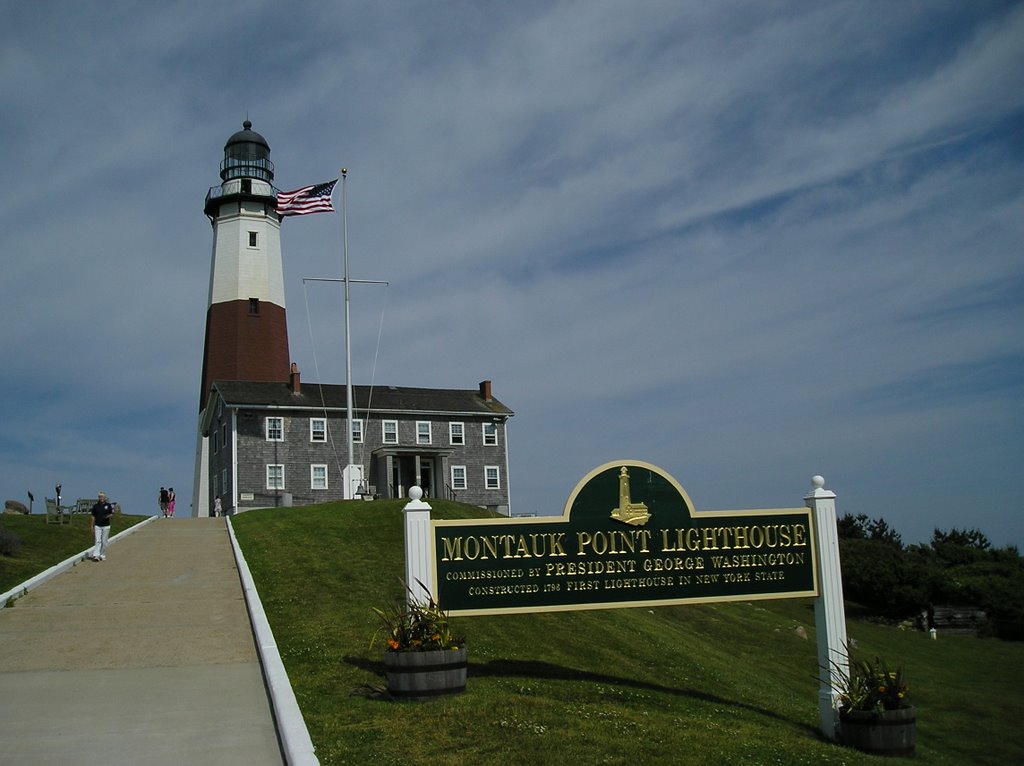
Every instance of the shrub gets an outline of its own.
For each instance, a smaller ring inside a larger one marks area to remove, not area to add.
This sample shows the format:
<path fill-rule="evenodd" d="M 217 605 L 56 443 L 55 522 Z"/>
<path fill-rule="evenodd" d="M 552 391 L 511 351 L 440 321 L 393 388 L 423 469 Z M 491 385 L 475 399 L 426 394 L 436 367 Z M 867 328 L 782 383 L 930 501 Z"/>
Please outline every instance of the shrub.
<path fill-rule="evenodd" d="M 0 555 L 9 556 L 13 556 L 19 553 L 22 544 L 20 539 L 12 532 L 4 528 L 0 528 Z"/>

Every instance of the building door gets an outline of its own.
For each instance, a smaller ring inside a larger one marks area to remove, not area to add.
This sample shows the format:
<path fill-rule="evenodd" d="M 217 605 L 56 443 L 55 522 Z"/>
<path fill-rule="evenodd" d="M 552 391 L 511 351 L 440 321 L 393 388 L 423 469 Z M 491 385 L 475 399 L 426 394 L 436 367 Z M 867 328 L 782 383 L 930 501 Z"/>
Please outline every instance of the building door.
<path fill-rule="evenodd" d="M 420 485 L 423 490 L 426 497 L 431 497 L 435 496 L 433 480 L 433 460 L 429 458 L 420 458 Z"/>

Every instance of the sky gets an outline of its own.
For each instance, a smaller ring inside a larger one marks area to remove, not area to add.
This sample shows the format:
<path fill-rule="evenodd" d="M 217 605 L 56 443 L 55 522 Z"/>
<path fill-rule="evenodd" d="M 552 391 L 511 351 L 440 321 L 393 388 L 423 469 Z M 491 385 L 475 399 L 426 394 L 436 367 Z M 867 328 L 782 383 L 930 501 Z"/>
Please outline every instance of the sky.
<path fill-rule="evenodd" d="M 279 189 L 334 179 L 345 166 L 350 276 L 389 284 L 352 286 L 353 379 L 358 384 L 475 389 L 483 379 L 515 414 L 508 427 L 512 513 L 557 514 L 585 473 L 617 458 L 651 462 L 675 477 L 702 511 L 801 507 L 817 473 L 837 495 L 837 512 L 882 517 L 909 543 L 928 542 L 934 529 L 977 528 L 996 546 L 1024 545 L 1024 67 L 1024 4 L 1000 2 L 732 2 L 616 0 L 485 2 L 73 2 L 0 0 L 0 230 L 3 368 L 0 377 L 0 495 L 41 506 L 60 481 L 66 501 L 105 491 L 129 513 L 155 513 L 158 487 L 175 486 L 181 513 L 190 508 L 212 232 L 202 201 L 217 177 L 225 143 L 247 117 L 270 144 Z M 345 380 L 343 303 L 338 285 L 302 281 L 342 275 L 342 215 L 287 218 L 281 230 L 291 354 L 306 383 Z"/>

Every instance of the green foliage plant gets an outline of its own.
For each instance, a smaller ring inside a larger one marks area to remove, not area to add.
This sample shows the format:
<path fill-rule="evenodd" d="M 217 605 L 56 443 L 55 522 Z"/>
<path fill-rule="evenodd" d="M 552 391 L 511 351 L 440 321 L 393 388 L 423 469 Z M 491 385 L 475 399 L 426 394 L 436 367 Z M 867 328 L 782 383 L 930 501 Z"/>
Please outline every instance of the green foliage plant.
<path fill-rule="evenodd" d="M 448 612 L 441 609 L 429 593 L 426 601 L 417 600 L 407 584 L 402 583 L 410 598 L 403 601 L 396 601 L 384 608 L 371 608 L 382 623 L 371 639 L 371 647 L 379 640 L 386 642 L 386 651 L 398 652 L 460 649 L 465 643 L 464 638 L 455 634 Z"/>
<path fill-rule="evenodd" d="M 4 528 L 0 528 L 0 555 L 7 556 L 13 556 L 19 553 L 22 545 L 21 540 L 16 534 Z"/>
<path fill-rule="evenodd" d="M 831 673 L 834 688 L 839 692 L 839 712 L 841 718 L 852 712 L 868 712 L 880 714 L 886 711 L 911 708 L 909 689 L 902 666 L 892 667 L 882 658 L 876 656 L 873 660 L 861 659 L 857 660 L 849 659 L 849 675 L 842 672 L 838 666 L 833 667 Z"/>

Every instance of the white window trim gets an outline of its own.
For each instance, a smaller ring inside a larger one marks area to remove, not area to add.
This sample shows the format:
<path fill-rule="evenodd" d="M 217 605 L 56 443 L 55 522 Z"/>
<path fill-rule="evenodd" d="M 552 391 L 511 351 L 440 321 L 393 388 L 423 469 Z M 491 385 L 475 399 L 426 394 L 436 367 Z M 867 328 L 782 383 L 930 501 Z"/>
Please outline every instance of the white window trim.
<path fill-rule="evenodd" d="M 464 465 L 455 465 L 450 466 L 451 474 L 451 486 L 453 490 L 464 490 L 468 488 L 468 478 L 466 468 Z M 456 478 L 456 472 L 461 471 L 462 486 L 458 486 Z"/>
<path fill-rule="evenodd" d="M 311 490 L 316 491 L 320 491 L 329 489 L 328 468 L 328 464 L 311 464 L 310 469 L 310 480 Z M 323 469 L 323 486 L 317 486 L 316 481 L 316 469 Z"/>
<path fill-rule="evenodd" d="M 466 442 L 466 433 L 465 424 L 462 422 L 449 422 L 449 436 L 450 444 L 454 446 L 464 446 Z M 457 426 L 461 428 L 458 437 L 460 441 L 456 441 L 455 428 Z"/>
<path fill-rule="evenodd" d="M 397 420 L 382 420 L 382 444 L 399 444 L 399 429 Z M 391 423 L 394 427 L 393 439 L 389 439 L 390 434 L 388 432 L 386 427 Z"/>
<path fill-rule="evenodd" d="M 353 443 L 364 443 L 364 423 L 363 419 L 353 419 L 352 424 Z"/>
<path fill-rule="evenodd" d="M 482 424 L 481 434 L 482 432 L 482 444 L 485 446 L 498 446 L 498 427 L 496 423 L 488 423 L 486 422 Z M 488 427 L 493 428 L 493 434 L 489 437 L 488 431 Z M 489 438 L 493 438 L 493 441 L 488 441 Z"/>
<path fill-rule="evenodd" d="M 285 490 L 285 466 L 282 464 L 266 464 L 266 488 L 269 490 Z M 280 485 L 278 486 L 271 483 L 271 468 L 280 468 Z"/>
<path fill-rule="evenodd" d="M 259 250 L 259 232 L 257 231 L 248 230 L 246 237 L 246 245 L 247 249 Z M 255 239 L 255 244 L 252 243 L 253 239 Z"/>
<path fill-rule="evenodd" d="M 432 444 L 432 421 L 416 421 L 416 445 L 428 445 Z M 426 434 L 427 438 L 426 441 L 421 440 L 420 425 L 427 425 Z"/>
<path fill-rule="evenodd" d="M 310 442 L 317 443 L 327 443 L 327 419 L 322 417 L 312 417 L 309 419 L 310 433 Z M 314 427 L 315 423 L 323 423 L 322 434 L 322 438 L 315 438 L 316 429 Z"/>
<path fill-rule="evenodd" d="M 267 441 L 284 442 L 284 418 L 277 416 L 267 416 L 265 419 L 265 436 Z M 271 429 L 270 427 L 271 421 L 278 421 L 280 425 L 280 437 L 276 438 L 271 438 Z"/>
<path fill-rule="evenodd" d="M 501 472 L 499 466 L 484 466 L 484 487 L 488 490 L 501 490 Z M 491 469 L 495 472 L 496 484 L 493 486 L 491 485 L 488 477 L 488 473 Z"/>

